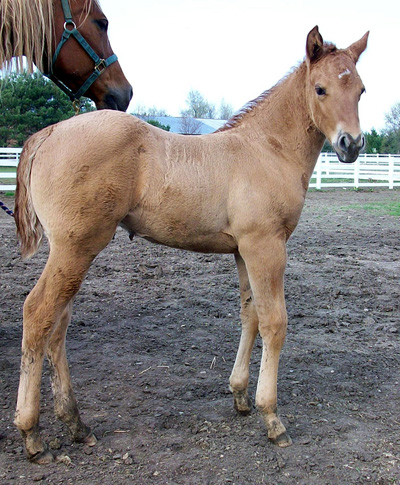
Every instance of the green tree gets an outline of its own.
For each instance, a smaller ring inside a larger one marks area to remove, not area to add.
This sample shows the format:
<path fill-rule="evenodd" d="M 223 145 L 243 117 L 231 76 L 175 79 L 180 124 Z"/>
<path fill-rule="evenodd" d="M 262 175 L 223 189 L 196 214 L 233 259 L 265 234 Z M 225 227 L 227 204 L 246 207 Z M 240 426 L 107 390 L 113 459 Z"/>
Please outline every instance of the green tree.
<path fill-rule="evenodd" d="M 398 154 L 400 153 L 400 130 L 385 130 L 382 142 L 382 146 L 381 153 L 385 153 Z"/>
<path fill-rule="evenodd" d="M 383 134 L 379 134 L 374 128 L 372 128 L 370 133 L 368 132 L 364 133 L 364 134 L 366 141 L 366 153 L 382 153 L 384 138 L 385 138 Z"/>
<path fill-rule="evenodd" d="M 381 153 L 387 153 L 400 154 L 400 102 L 396 102 L 391 108 L 389 112 L 385 116 L 386 123 L 385 128 L 382 133 L 383 136 Z"/>
<path fill-rule="evenodd" d="M 0 110 L 1 114 L 0 131 L 0 146 L 16 147 L 21 146 L 29 136 L 47 126 L 71 117 L 75 114 L 72 104 L 68 97 L 48 79 L 37 72 L 32 74 L 24 73 L 19 74 L 13 73 L 0 80 Z M 85 97 L 81 104 L 81 112 L 94 110 L 92 102 Z"/>
<path fill-rule="evenodd" d="M 166 131 L 170 131 L 170 125 L 165 125 L 161 123 L 156 120 L 154 120 L 150 119 L 146 122 L 152 125 L 162 129 Z"/>
<path fill-rule="evenodd" d="M 333 152 L 334 150 L 330 142 L 326 139 L 322 148 L 321 152 Z"/>

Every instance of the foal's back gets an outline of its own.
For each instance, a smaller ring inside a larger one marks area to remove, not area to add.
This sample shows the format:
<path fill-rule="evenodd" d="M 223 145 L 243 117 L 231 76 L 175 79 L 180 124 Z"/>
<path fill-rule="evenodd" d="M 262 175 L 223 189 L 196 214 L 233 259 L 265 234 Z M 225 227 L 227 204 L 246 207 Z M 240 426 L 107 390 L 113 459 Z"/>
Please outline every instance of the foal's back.
<path fill-rule="evenodd" d="M 32 197 L 38 217 L 50 238 L 57 234 L 64 235 L 66 228 L 75 240 L 88 239 L 87 228 L 100 226 L 112 231 L 119 224 L 130 233 L 173 247 L 206 252 L 236 253 L 240 237 L 256 229 L 264 238 L 279 231 L 291 232 L 296 224 L 303 202 L 304 189 L 294 186 L 289 190 L 290 179 L 285 179 L 285 165 L 274 160 L 267 147 L 258 145 L 254 140 L 249 141 L 237 131 L 231 130 L 204 136 L 185 136 L 168 133 L 129 115 L 110 111 L 101 111 L 79 116 L 49 128 L 32 137 L 27 146 L 26 151 L 37 150 L 32 169 Z M 39 138 L 44 139 L 37 148 Z M 93 237 L 101 237 L 97 232 Z"/>

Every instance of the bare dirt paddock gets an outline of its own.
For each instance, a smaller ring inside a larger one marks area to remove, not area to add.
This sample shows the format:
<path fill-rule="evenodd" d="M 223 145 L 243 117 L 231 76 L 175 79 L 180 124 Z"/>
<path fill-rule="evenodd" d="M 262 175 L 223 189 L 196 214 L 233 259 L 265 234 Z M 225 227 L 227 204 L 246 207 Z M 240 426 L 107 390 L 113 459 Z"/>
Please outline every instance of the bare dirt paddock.
<path fill-rule="evenodd" d="M 22 304 L 44 266 L 47 251 L 44 247 L 32 261 L 20 261 L 12 218 L 0 212 L 1 314 L 0 341 L 0 483 L 7 484 L 49 483 L 54 484 L 308 484 L 400 484 L 400 254 L 399 191 L 366 191 L 338 190 L 309 194 L 300 224 L 288 245 L 289 259 L 286 281 L 289 330 L 280 365 L 279 392 L 280 413 L 293 439 L 293 446 L 282 450 L 270 444 L 260 418 L 255 411 L 248 417 L 236 416 L 227 384 L 240 336 L 238 283 L 233 257 L 180 252 L 134 239 L 132 243 L 122 229 L 95 262 L 76 299 L 74 316 L 69 330 L 68 347 L 71 372 L 82 414 L 100 440 L 94 449 L 71 443 L 66 430 L 53 418 L 52 401 L 47 369 L 43 383 L 41 425 L 46 439 L 59 461 L 44 468 L 26 462 L 19 435 L 12 424 L 19 374 Z M 251 392 L 254 397 L 261 348 L 258 340 L 252 360 Z"/>

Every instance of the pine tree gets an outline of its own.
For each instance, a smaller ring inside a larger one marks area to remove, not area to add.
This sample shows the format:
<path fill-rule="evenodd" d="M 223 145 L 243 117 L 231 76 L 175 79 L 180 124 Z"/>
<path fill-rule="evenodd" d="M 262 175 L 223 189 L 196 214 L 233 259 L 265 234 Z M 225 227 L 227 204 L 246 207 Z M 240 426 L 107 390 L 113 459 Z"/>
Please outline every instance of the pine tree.
<path fill-rule="evenodd" d="M 0 132 L 0 146 L 7 147 L 20 147 L 30 135 L 49 125 L 71 117 L 75 114 L 72 104 L 68 97 L 48 79 L 37 72 L 32 74 L 25 73 L 19 74 L 12 73 L 0 80 L 0 111 L 1 115 Z M 94 108 L 90 100 L 85 97 L 81 108 L 82 112 L 94 110 Z"/>

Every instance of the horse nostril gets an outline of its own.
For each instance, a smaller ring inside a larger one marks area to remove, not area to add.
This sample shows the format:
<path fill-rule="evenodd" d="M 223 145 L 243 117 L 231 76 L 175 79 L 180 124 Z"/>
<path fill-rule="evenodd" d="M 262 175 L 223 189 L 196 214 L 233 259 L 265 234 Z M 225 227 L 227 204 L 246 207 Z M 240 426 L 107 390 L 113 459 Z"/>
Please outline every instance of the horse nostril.
<path fill-rule="evenodd" d="M 347 138 L 347 134 L 344 134 L 340 136 L 338 143 L 339 148 L 343 151 L 346 152 L 349 146 L 349 143 Z"/>

